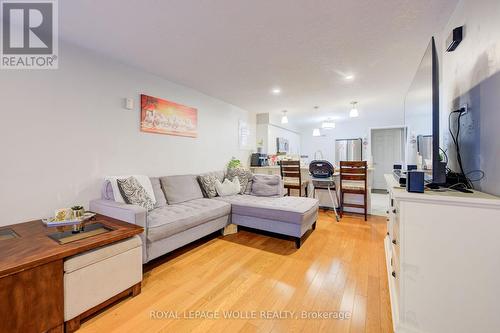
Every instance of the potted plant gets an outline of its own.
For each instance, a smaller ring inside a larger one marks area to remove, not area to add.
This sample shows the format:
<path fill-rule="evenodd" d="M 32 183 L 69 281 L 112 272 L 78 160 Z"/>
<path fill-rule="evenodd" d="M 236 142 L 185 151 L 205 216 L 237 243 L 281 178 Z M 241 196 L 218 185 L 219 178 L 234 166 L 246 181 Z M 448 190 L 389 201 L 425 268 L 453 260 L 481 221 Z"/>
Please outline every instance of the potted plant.
<path fill-rule="evenodd" d="M 237 168 L 241 166 L 241 162 L 240 160 L 235 158 L 236 157 L 232 157 L 228 164 L 228 169 L 230 169 Z"/>
<path fill-rule="evenodd" d="M 73 216 L 77 219 L 81 218 L 84 215 L 85 211 L 83 206 L 79 205 L 76 205 L 70 208 L 73 212 Z"/>

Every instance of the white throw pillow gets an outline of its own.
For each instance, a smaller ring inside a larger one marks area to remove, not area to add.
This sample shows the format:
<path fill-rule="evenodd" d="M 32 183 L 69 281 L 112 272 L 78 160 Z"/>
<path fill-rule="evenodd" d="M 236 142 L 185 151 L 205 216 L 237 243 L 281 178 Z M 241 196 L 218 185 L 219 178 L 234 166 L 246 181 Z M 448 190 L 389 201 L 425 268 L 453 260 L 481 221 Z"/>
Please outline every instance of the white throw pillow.
<path fill-rule="evenodd" d="M 228 196 L 238 194 L 240 191 L 240 184 L 239 180 L 236 176 L 233 181 L 231 181 L 226 178 L 222 184 L 218 178 L 215 183 L 216 190 L 219 196 L 223 197 L 224 196 Z"/>
<path fill-rule="evenodd" d="M 110 181 L 113 191 L 114 198 L 115 202 L 126 203 L 122 196 L 117 183 L 117 179 L 126 179 L 130 177 L 135 177 L 137 180 L 145 190 L 151 199 L 153 200 L 154 204 L 156 204 L 156 200 L 151 182 L 149 177 L 144 175 L 126 175 L 122 176 L 106 176 L 104 179 Z"/>

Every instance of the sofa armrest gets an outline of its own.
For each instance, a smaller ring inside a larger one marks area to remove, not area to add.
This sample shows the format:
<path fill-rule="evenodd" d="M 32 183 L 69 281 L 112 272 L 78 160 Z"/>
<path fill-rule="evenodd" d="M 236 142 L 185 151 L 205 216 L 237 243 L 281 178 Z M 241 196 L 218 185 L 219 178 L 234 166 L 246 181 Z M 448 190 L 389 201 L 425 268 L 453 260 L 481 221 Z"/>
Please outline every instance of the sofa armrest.
<path fill-rule="evenodd" d="M 90 211 L 126 222 L 141 226 L 147 231 L 147 212 L 145 208 L 135 205 L 120 203 L 110 200 L 96 199 L 98 200 L 92 200 L 89 205 Z"/>

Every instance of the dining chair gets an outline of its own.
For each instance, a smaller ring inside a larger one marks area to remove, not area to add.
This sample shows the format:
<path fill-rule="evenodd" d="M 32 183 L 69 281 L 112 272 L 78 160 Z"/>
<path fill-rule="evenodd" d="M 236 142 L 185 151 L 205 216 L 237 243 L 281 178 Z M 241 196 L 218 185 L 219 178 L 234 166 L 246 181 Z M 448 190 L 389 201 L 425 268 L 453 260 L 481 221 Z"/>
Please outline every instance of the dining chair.
<path fill-rule="evenodd" d="M 287 195 L 290 196 L 290 190 L 295 189 L 299 191 L 299 196 L 302 196 L 302 191 L 303 187 L 306 198 L 308 195 L 308 188 L 309 180 L 303 180 L 301 174 L 300 161 L 280 161 L 280 168 L 281 176 L 283 180 L 284 184 L 284 188 L 287 189 Z"/>
<path fill-rule="evenodd" d="M 341 217 L 344 212 L 344 207 L 350 207 L 363 209 L 365 222 L 367 219 L 367 193 L 368 189 L 367 182 L 367 161 L 340 161 L 340 179 L 339 183 L 340 193 Z M 363 195 L 363 204 L 345 203 L 345 194 L 354 194 Z M 349 183 L 344 184 L 344 180 Z"/>

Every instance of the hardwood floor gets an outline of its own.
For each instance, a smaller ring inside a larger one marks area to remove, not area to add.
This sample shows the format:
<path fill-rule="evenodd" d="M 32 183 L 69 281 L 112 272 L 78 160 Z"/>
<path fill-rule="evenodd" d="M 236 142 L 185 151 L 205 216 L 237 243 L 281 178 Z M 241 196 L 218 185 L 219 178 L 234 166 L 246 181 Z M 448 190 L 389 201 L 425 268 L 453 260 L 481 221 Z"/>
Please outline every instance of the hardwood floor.
<path fill-rule="evenodd" d="M 392 327 L 383 242 L 386 232 L 385 217 L 370 216 L 366 223 L 361 215 L 345 215 L 340 223 L 336 223 L 332 213 L 321 212 L 316 228 L 297 251 L 293 241 L 271 237 L 243 230 L 233 235 L 204 240 L 147 265 L 142 288 L 142 293 L 134 298 L 129 298 L 99 314 L 82 325 L 80 332 L 325 332 L 392 332 Z M 343 311 L 352 316 L 348 319 L 302 319 L 302 310 L 311 316 L 321 313 L 326 316 L 335 316 L 334 311 Z M 247 316 L 239 319 L 223 319 L 229 313 Z M 198 318 L 218 315 L 220 319 Z M 293 314 L 279 311 L 293 311 Z M 281 315 L 281 318 L 268 318 Z"/>

